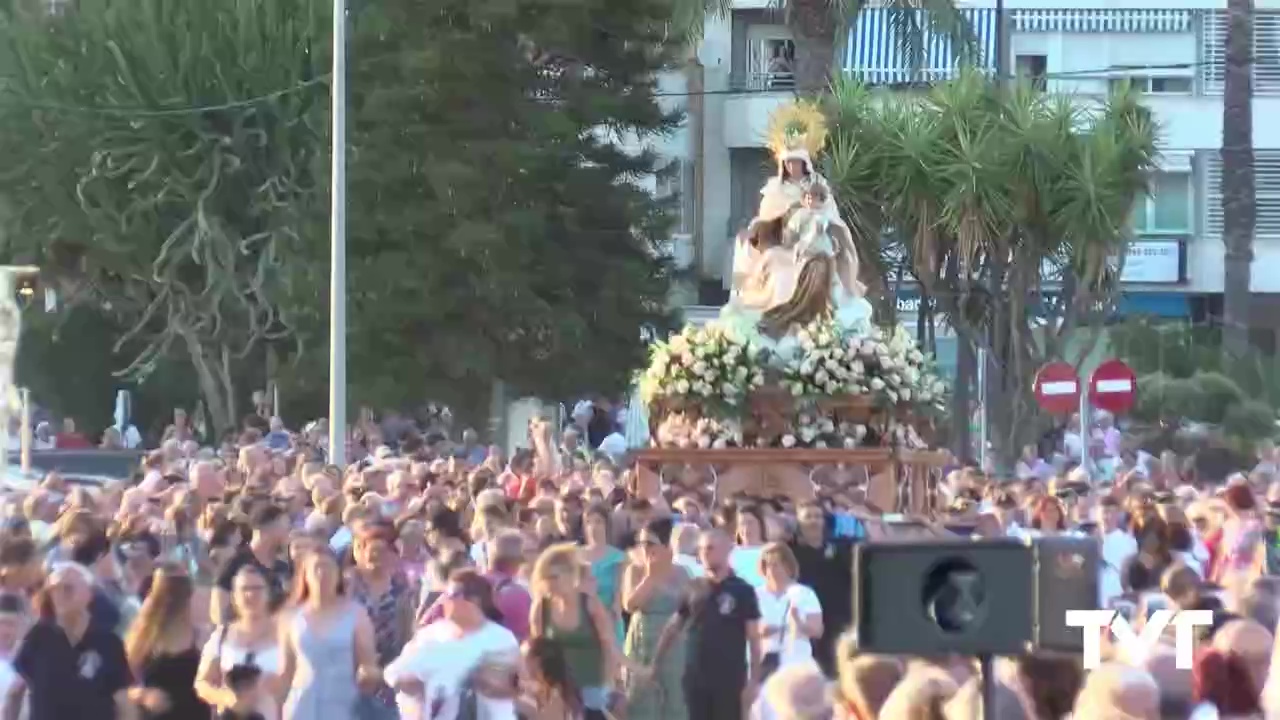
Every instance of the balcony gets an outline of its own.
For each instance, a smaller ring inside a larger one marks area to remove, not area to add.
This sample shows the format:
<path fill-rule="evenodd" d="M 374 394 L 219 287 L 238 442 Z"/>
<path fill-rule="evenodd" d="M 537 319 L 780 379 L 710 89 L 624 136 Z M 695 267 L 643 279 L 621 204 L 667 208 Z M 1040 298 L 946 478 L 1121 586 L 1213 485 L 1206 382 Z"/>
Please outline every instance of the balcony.
<path fill-rule="evenodd" d="M 735 93 L 726 102 L 723 131 L 726 147 L 761 147 L 769 117 L 776 108 L 794 95 L 795 79 L 792 69 L 794 61 L 794 44 L 782 27 L 751 39 L 747 42 L 747 54 L 744 71 L 730 77 L 730 87 Z"/>

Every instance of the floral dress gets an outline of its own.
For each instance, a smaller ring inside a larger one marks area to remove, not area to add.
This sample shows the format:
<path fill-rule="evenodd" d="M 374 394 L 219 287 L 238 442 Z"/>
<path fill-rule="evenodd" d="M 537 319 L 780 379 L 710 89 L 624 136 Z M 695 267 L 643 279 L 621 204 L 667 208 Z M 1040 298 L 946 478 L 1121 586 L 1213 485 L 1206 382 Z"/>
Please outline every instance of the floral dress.
<path fill-rule="evenodd" d="M 409 601 L 410 585 L 400 574 L 393 575 L 388 591 L 377 597 L 373 597 L 358 572 L 351 575 L 351 595 L 368 613 L 374 630 L 375 642 L 379 665 L 385 667 L 399 656 L 408 638 L 402 637 L 401 620 L 401 603 Z M 394 690 L 384 685 L 376 694 L 376 698 L 388 707 L 396 707 Z"/>

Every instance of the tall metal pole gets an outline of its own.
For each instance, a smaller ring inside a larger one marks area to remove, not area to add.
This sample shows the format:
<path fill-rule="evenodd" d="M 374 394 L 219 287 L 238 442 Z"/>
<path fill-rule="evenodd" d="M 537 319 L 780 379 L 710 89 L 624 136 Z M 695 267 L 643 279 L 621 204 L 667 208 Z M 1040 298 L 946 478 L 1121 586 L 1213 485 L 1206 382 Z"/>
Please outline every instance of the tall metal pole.
<path fill-rule="evenodd" d="M 332 138 L 331 161 L 331 236 L 329 399 L 329 462 L 343 468 L 346 463 L 347 415 L 346 288 L 346 92 L 347 15 L 346 0 L 333 0 L 332 70 L 331 87 L 331 128 Z"/>
<path fill-rule="evenodd" d="M 978 347 L 977 352 L 977 382 L 979 415 L 978 419 L 979 425 L 979 441 L 978 456 L 979 466 L 985 473 L 987 470 L 988 451 L 989 439 L 987 389 L 988 372 L 988 350 L 984 347 Z"/>
<path fill-rule="evenodd" d="M 20 451 L 20 469 L 24 476 L 31 472 L 31 452 L 33 441 L 32 435 L 30 390 L 24 387 L 20 389 L 21 408 Z"/>

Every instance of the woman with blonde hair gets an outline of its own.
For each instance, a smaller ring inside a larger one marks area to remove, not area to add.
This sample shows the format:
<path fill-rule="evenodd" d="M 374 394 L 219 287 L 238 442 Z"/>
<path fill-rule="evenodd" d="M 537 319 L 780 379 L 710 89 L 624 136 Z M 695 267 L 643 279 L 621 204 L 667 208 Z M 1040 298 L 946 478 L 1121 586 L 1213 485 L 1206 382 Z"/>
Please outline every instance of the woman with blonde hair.
<path fill-rule="evenodd" d="M 782 543 L 770 543 L 764 546 L 759 559 L 759 571 L 764 580 L 763 587 L 757 588 L 761 617 L 765 673 L 791 665 L 813 661 L 812 641 L 821 637 L 824 631 L 822 607 L 816 593 L 810 588 L 797 582 L 799 564 L 792 550 Z"/>
<path fill-rule="evenodd" d="M 200 660 L 200 647 L 193 619 L 192 600 L 194 593 L 194 582 L 181 566 L 170 564 L 156 570 L 152 578 L 151 589 L 125 639 L 126 654 L 134 677 L 140 678 L 139 687 L 133 691 L 134 700 L 147 711 L 147 717 L 153 720 L 186 720 L 208 716 L 209 708 L 195 692 L 195 680 Z"/>
<path fill-rule="evenodd" d="M 620 665 L 612 616 L 595 593 L 583 591 L 584 575 L 589 576 L 590 570 L 584 563 L 577 546 L 566 543 L 552 546 L 544 550 L 534 565 L 531 575 L 532 589 L 532 604 L 530 612 L 530 638 L 548 638 L 562 646 L 569 671 L 569 677 L 580 691 L 587 717 L 602 717 L 610 709 L 612 684 L 618 673 Z"/>

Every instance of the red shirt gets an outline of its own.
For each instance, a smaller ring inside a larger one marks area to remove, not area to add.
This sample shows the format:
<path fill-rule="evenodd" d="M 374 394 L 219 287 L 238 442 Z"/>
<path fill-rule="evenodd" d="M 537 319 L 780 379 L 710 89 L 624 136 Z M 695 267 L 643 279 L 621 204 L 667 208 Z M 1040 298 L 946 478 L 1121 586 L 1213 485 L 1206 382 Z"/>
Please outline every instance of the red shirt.
<path fill-rule="evenodd" d="M 55 448 L 60 449 L 91 449 L 92 445 L 86 438 L 78 433 L 60 433 L 55 436 Z"/>

